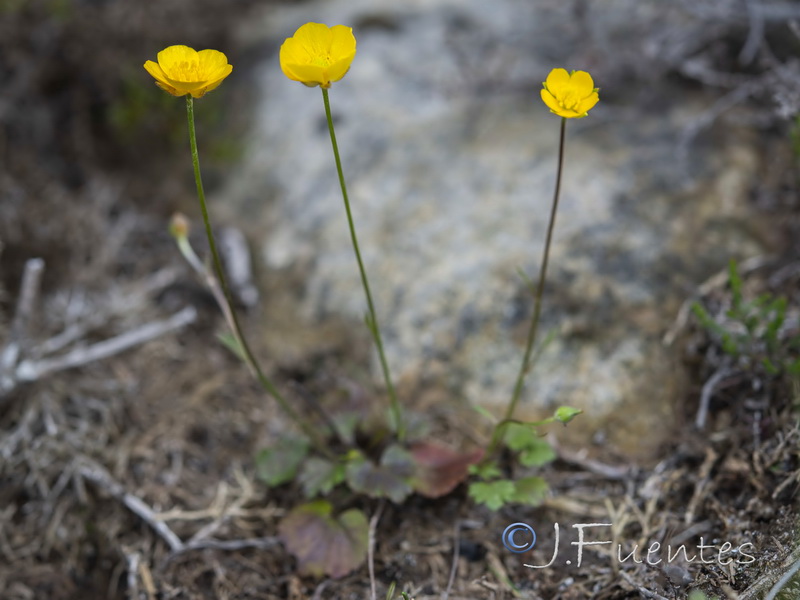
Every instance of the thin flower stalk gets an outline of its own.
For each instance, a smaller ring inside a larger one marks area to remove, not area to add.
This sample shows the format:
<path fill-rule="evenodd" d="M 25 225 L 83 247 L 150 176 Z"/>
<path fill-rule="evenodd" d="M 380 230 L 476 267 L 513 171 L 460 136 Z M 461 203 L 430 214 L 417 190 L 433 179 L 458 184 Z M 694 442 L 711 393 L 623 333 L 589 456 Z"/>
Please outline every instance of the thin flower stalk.
<path fill-rule="evenodd" d="M 399 439 L 403 440 L 405 436 L 405 430 L 400 407 L 392 380 L 384 349 L 373 300 L 366 272 L 361 255 L 349 200 L 334 128 L 327 87 L 321 86 L 325 110 L 332 147 L 346 213 L 352 243 L 359 269 L 362 284 L 366 298 L 369 312 L 366 318 L 367 325 L 374 340 L 378 353 L 382 371 L 389 397 L 394 428 Z"/>
<path fill-rule="evenodd" d="M 538 329 L 541 312 L 543 294 L 549 261 L 550 251 L 560 194 L 560 190 L 564 159 L 565 134 L 567 117 L 562 117 L 561 122 L 557 170 L 555 188 L 547 231 L 538 283 L 536 287 L 534 311 L 528 333 L 526 347 L 511 399 L 509 403 L 504 417 L 505 421 L 511 420 L 519 402 L 524 384 L 525 378 L 531 367 L 531 357 Z"/>
<path fill-rule="evenodd" d="M 599 100 L 599 88 L 594 87 L 594 82 L 590 74 L 584 71 L 567 71 L 561 68 L 551 69 L 540 93 L 542 100 L 551 112 L 561 117 L 561 123 L 556 180 L 554 194 L 544 248 L 538 283 L 535 290 L 535 303 L 523 358 L 511 398 L 504 417 L 504 422 L 512 419 L 520 399 L 526 376 L 532 365 L 532 354 L 541 314 L 542 301 L 556 216 L 558 207 L 564 160 L 565 134 L 567 119 L 586 117 Z"/>
<path fill-rule="evenodd" d="M 376 345 L 389 399 L 394 430 L 401 441 L 405 434 L 401 411 L 387 362 L 369 284 L 360 251 L 349 201 L 331 114 L 328 91 L 332 83 L 341 80 L 348 72 L 357 50 L 357 42 L 350 27 L 339 25 L 329 26 L 319 23 L 310 22 L 300 27 L 291 38 L 287 38 L 280 48 L 279 59 L 282 72 L 291 80 L 299 82 L 309 87 L 321 87 L 328 126 L 352 242 L 368 307 L 366 323 Z"/>
<path fill-rule="evenodd" d="M 246 364 L 264 390 L 268 392 L 278 403 L 283 410 L 300 428 L 320 452 L 329 457 L 333 456 L 315 428 L 299 415 L 282 395 L 271 381 L 266 377 L 251 350 L 242 331 L 236 312 L 233 307 L 232 295 L 226 280 L 219 253 L 211 225 L 206 203 L 200 168 L 198 148 L 196 138 L 193 104 L 193 97 L 190 93 L 186 95 L 187 119 L 193 167 L 198 197 L 206 233 L 212 258 L 212 263 L 217 280 L 223 292 L 226 306 L 223 311 L 231 326 L 233 334 L 241 351 Z"/>

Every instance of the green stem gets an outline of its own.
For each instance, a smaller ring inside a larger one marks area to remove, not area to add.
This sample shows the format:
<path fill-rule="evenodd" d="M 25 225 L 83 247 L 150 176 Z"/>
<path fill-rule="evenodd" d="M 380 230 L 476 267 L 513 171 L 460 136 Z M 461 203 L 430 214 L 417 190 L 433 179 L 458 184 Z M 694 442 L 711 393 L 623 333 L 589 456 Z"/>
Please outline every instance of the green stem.
<path fill-rule="evenodd" d="M 373 301 L 357 238 L 348 196 L 332 118 L 327 88 L 321 87 L 328 126 L 337 170 L 348 222 L 352 243 L 359 269 L 362 283 L 365 293 L 369 311 L 367 323 L 378 351 L 380 362 L 390 401 L 390 406 L 398 438 L 402 441 L 405 435 L 405 431 L 399 404 L 392 381 L 384 350 Z"/>
<path fill-rule="evenodd" d="M 300 428 L 320 452 L 332 459 L 333 455 L 315 429 L 295 411 L 274 385 L 264 374 L 259 364 L 255 358 L 244 336 L 233 304 L 231 292 L 225 277 L 215 239 L 211 226 L 205 198 L 201 175 L 196 137 L 192 96 L 187 94 L 186 98 L 188 127 L 196 187 L 212 259 L 214 271 L 222 289 L 230 318 L 230 323 L 235 337 L 242 351 L 246 363 L 264 390 L 268 392 L 278 403 L 284 411 Z"/>
<path fill-rule="evenodd" d="M 510 420 L 513 416 L 521 396 L 525 378 L 531 366 L 531 355 L 536 337 L 541 311 L 543 292 L 545 283 L 552 237 L 554 228 L 558 205 L 564 158 L 565 135 L 566 119 L 562 117 L 555 189 L 544 248 L 542 263 L 535 295 L 535 305 L 527 340 L 526 348 L 514 389 L 513 394 L 504 417 L 504 421 Z"/>

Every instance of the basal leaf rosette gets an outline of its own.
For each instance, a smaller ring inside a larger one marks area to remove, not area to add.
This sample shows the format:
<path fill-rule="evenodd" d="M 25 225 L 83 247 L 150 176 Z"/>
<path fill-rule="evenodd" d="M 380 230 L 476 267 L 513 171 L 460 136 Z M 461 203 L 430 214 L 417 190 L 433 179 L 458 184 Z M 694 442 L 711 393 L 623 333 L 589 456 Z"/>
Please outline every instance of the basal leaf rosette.
<path fill-rule="evenodd" d="M 209 49 L 198 51 L 184 45 L 174 45 L 166 48 L 157 54 L 157 62 L 148 60 L 144 63 L 144 67 L 155 80 L 157 85 L 172 95 L 179 97 L 189 94 L 196 99 L 219 86 L 222 82 L 232 71 L 233 67 L 228 62 L 225 54 L 216 50 Z"/>
<path fill-rule="evenodd" d="M 541 92 L 541 98 L 554 114 L 566 118 L 582 118 L 587 116 L 588 112 L 599 100 L 599 88 L 595 88 L 593 80 L 590 74 L 584 71 L 576 71 L 568 72 L 562 68 L 556 68 L 551 71 L 543 85 Z"/>
<path fill-rule="evenodd" d="M 321 86 L 326 89 L 330 88 L 332 82 L 342 79 L 348 71 L 356 53 L 356 41 L 351 28 L 343 25 L 328 26 L 320 23 L 307 23 L 299 28 L 293 37 L 286 39 L 280 49 L 280 63 L 282 71 L 289 79 L 300 82 L 309 87 Z"/>

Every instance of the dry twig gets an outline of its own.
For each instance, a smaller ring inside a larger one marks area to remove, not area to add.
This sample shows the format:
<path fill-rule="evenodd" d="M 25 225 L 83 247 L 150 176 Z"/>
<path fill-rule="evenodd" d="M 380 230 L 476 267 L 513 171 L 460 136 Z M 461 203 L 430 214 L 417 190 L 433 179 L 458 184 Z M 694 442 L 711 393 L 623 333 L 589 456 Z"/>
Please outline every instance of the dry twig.
<path fill-rule="evenodd" d="M 103 489 L 125 505 L 129 510 L 138 516 L 150 526 L 168 545 L 174 553 L 184 548 L 184 544 L 168 525 L 158 518 L 158 515 L 139 498 L 125 491 L 124 487 L 112 477 L 108 471 L 100 465 L 84 457 L 79 461 L 78 472 L 82 477 L 91 481 Z"/>
<path fill-rule="evenodd" d="M 27 260 L 24 269 L 19 298 L 11 325 L 8 342 L 0 355 L 0 390 L 9 385 L 8 380 L 13 377 L 13 370 L 20 356 L 23 352 L 23 346 L 27 332 L 27 327 L 34 305 L 39 297 L 41 279 L 44 268 L 44 261 L 38 258 Z"/>
<path fill-rule="evenodd" d="M 26 264 L 21 287 L 20 295 L 7 344 L 0 354 L 0 402 L 21 383 L 37 381 L 53 373 L 81 366 L 104 359 L 183 327 L 195 321 L 198 313 L 192 306 L 186 307 L 165 320 L 151 322 L 109 339 L 84 347 L 77 347 L 61 356 L 50 358 L 43 357 L 81 339 L 91 328 L 99 325 L 97 315 L 81 324 L 70 327 L 60 334 L 35 347 L 28 349 L 24 339 L 27 334 L 27 325 L 39 292 L 44 263 L 41 259 L 31 259 Z M 173 273 L 166 271 L 157 274 L 145 287 L 148 292 L 161 287 L 175 278 Z M 104 314 L 103 321 L 110 315 Z"/>
<path fill-rule="evenodd" d="M 368 542 L 368 565 L 370 581 L 371 596 L 371 600 L 377 600 L 376 583 L 374 565 L 374 548 L 376 535 L 375 535 L 377 524 L 383 511 L 385 505 L 385 501 L 381 500 L 377 508 L 375 513 L 371 518 L 369 523 Z"/>
<path fill-rule="evenodd" d="M 703 386 L 698 410 L 695 421 L 695 425 L 698 430 L 703 430 L 705 427 L 709 409 L 710 401 L 716 389 L 720 382 L 735 372 L 724 364 L 709 378 Z"/>
<path fill-rule="evenodd" d="M 453 586 L 458 567 L 460 544 L 460 520 L 456 520 L 454 527 L 454 542 L 452 564 L 447 586 L 445 591 L 442 595 L 442 600 L 448 600 L 450 592 Z"/>
<path fill-rule="evenodd" d="M 182 328 L 196 320 L 197 312 L 194 307 L 188 306 L 166 319 L 149 323 L 130 331 L 84 348 L 77 348 L 63 356 L 50 359 L 32 360 L 24 360 L 17 365 L 15 383 L 36 381 L 48 375 L 60 371 L 81 366 L 113 356 L 133 347 L 152 340 L 172 331 Z"/>

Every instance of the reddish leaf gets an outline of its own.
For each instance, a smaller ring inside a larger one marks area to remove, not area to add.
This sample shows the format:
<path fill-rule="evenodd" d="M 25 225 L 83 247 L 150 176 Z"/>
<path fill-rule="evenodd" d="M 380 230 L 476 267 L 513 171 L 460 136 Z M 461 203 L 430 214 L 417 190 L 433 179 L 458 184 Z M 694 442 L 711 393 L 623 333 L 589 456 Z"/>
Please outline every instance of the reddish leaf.
<path fill-rule="evenodd" d="M 378 465 L 363 456 L 354 457 L 349 462 L 346 468 L 347 483 L 353 491 L 359 492 L 374 498 L 386 497 L 398 504 L 413 492 L 411 480 L 415 472 L 416 466 L 413 458 L 409 452 L 397 445 L 392 445 L 385 450 Z"/>
<path fill-rule="evenodd" d="M 342 577 L 362 564 L 366 558 L 368 542 L 368 522 L 365 515 L 359 509 L 351 509 L 342 513 L 337 517 L 332 516 L 332 505 L 326 501 L 320 500 L 296 507 L 279 524 L 280 538 L 289 551 L 297 558 L 299 567 L 302 571 L 315 575 L 326 574 L 334 578 Z"/>
<path fill-rule="evenodd" d="M 418 442 L 411 447 L 410 451 L 416 465 L 415 490 L 422 495 L 429 498 L 435 498 L 443 496 L 451 492 L 456 486 L 467 478 L 469 466 L 477 463 L 483 458 L 484 452 L 481 448 L 468 453 L 462 453 L 445 446 L 430 442 Z"/>

